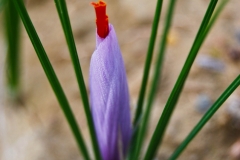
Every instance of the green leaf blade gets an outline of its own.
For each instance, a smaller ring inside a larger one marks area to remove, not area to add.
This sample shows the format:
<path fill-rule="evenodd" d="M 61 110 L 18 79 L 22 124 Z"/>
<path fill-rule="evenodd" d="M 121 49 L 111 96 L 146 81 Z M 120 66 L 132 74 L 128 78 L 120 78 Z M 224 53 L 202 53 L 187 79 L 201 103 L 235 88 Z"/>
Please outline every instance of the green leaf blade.
<path fill-rule="evenodd" d="M 221 106 L 226 100 L 234 91 L 240 84 L 240 75 L 238 75 L 238 76 L 229 86 L 222 94 L 212 106 L 205 114 L 202 118 L 189 134 L 185 139 L 173 153 L 169 160 L 174 160 L 178 158 L 178 157 L 187 146 L 198 133 L 214 114 Z"/>
<path fill-rule="evenodd" d="M 96 134 L 95 130 L 92 116 L 88 99 L 88 96 L 81 68 L 74 39 L 73 36 L 72 30 L 66 4 L 65 0 L 55 0 L 56 7 L 59 15 L 64 32 L 65 36 L 68 46 L 71 58 L 75 72 L 79 88 L 82 99 L 87 120 L 92 141 L 93 150 L 94 150 L 95 157 L 97 160 L 101 160 L 101 156 L 98 143 L 97 141 Z"/>
<path fill-rule="evenodd" d="M 161 39 L 159 52 L 157 58 L 153 79 L 153 81 L 151 85 L 150 92 L 148 96 L 148 99 L 145 113 L 144 114 L 143 119 L 139 127 L 139 133 L 137 129 L 138 134 L 136 144 L 136 148 L 134 156 L 132 159 L 138 159 L 138 157 L 140 154 L 141 149 L 146 131 L 151 110 L 155 95 L 159 83 L 159 79 L 161 75 L 161 71 L 166 47 L 167 38 L 171 24 L 172 19 L 173 15 L 174 7 L 176 3 L 176 0 L 171 0 L 169 3 L 169 5 L 167 11 L 167 17 L 165 23 L 165 25 L 163 31 L 163 35 Z"/>
<path fill-rule="evenodd" d="M 166 104 L 162 114 L 159 120 L 156 128 L 152 137 L 145 156 L 144 160 L 154 159 L 153 158 L 157 150 L 158 146 L 161 142 L 167 126 L 173 111 L 177 103 L 178 99 L 180 95 L 186 79 L 193 63 L 197 54 L 199 49 L 200 49 L 201 45 L 206 37 L 206 35 L 204 35 L 204 33 L 209 22 L 212 14 L 218 1 L 219 0 L 211 0 L 211 1 L 205 15 L 201 25 L 198 32 L 191 49 L 189 54 L 180 74 L 174 87 Z"/>
<path fill-rule="evenodd" d="M 78 145 L 80 151 L 82 152 L 83 156 L 86 160 L 90 160 L 89 154 L 76 121 L 74 116 L 71 110 L 70 106 L 57 77 L 48 58 L 40 40 L 30 19 L 26 9 L 22 1 L 23 0 L 11 0 L 14 4 L 14 5 L 20 16 L 27 32 L 36 52 L 39 59 L 46 75 L 56 96 L 65 116 L 74 136 Z"/>
<path fill-rule="evenodd" d="M 157 34 L 158 26 L 161 13 L 162 8 L 162 4 L 163 0 L 158 0 L 157 3 L 154 18 L 152 26 L 151 34 L 148 48 L 147 55 L 145 62 L 144 71 L 141 86 L 138 99 L 137 105 L 137 109 L 135 115 L 134 121 L 133 123 L 134 127 L 136 127 L 140 120 L 142 113 L 144 101 L 147 85 L 150 69 L 153 53 L 155 42 Z"/>
<path fill-rule="evenodd" d="M 12 2 L 12 1 L 9 0 L 4 3 L 5 26 L 7 45 L 7 53 L 6 66 L 6 70 L 7 82 L 9 90 L 12 95 L 13 100 L 17 100 L 19 95 L 20 83 L 20 50 L 19 52 L 20 44 L 20 18 Z"/>

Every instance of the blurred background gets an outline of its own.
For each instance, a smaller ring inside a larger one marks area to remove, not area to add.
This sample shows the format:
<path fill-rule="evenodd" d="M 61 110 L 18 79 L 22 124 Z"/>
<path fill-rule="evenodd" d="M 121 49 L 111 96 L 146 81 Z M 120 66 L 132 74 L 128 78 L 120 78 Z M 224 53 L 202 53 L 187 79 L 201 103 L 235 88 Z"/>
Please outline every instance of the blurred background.
<path fill-rule="evenodd" d="M 5 74 L 6 44 L 4 40 L 4 31 L 3 14 L 1 10 L 0 17 L 0 70 L 0 160 L 78 160 L 82 159 L 69 127 L 46 77 L 23 25 L 21 22 L 20 51 L 21 68 L 20 72 L 21 78 L 20 96 L 17 103 L 11 102 L 11 93 L 7 90 Z M 230 0 L 220 16 L 201 48 L 192 68 L 167 130 L 161 147 L 156 158 L 160 160 L 166 160 L 200 119 L 205 112 L 236 77 L 240 71 L 240 4 L 238 0 Z M 108 3 L 107 10 L 109 20 L 115 28 L 127 71 L 131 101 L 132 116 L 134 113 L 141 81 L 155 8 L 156 1 L 140 0 L 104 0 Z M 147 145 L 169 95 L 184 63 L 204 15 L 210 0 L 177 0 L 174 17 L 169 35 L 163 71 L 150 121 L 144 149 L 146 149 Z M 49 0 L 26 0 L 25 3 L 33 23 L 68 98 L 88 146 L 90 147 L 90 139 L 78 87 L 69 53 L 54 2 Z M 217 112 L 187 148 L 179 158 L 179 160 L 229 160 L 240 159 L 240 89 L 238 88 Z M 88 85 L 89 65 L 90 59 L 95 47 L 95 12 L 89 0 L 68 0 L 67 5 L 77 48 L 86 84 Z M 159 50 L 159 44 L 168 1 L 164 0 L 156 46 L 155 53 Z"/>

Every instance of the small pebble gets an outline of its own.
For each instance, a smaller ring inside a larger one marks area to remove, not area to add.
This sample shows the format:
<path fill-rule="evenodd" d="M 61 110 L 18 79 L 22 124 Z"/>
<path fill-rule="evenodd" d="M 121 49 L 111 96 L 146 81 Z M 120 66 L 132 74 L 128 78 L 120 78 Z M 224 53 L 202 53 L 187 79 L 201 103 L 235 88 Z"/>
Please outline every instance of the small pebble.
<path fill-rule="evenodd" d="M 207 55 L 198 55 L 200 56 L 196 59 L 198 60 L 196 61 L 198 66 L 204 69 L 205 69 L 218 72 L 223 72 L 224 68 L 225 70 L 225 66 L 224 62 L 221 61 L 217 59 Z"/>
<path fill-rule="evenodd" d="M 240 44 L 240 30 L 236 32 L 236 38 L 239 44 Z"/>
<path fill-rule="evenodd" d="M 230 149 L 230 153 L 229 153 L 232 159 L 233 158 L 237 160 L 239 160 L 240 158 L 240 138 L 238 141 L 234 143 Z"/>
<path fill-rule="evenodd" d="M 212 103 L 212 101 L 210 97 L 206 94 L 205 94 L 201 93 L 203 94 L 198 95 L 196 105 L 197 112 L 198 110 L 200 113 L 204 113 L 211 107 Z"/>
<path fill-rule="evenodd" d="M 229 52 L 229 56 L 231 59 L 232 60 L 235 62 L 239 61 L 240 59 L 240 50 L 234 49 L 233 49 Z"/>
<path fill-rule="evenodd" d="M 228 103 L 227 108 L 227 112 L 230 117 L 231 121 L 232 119 L 233 125 L 234 127 L 239 128 L 240 128 L 240 98 L 237 96 L 232 96 Z"/>
<path fill-rule="evenodd" d="M 228 108 L 227 109 L 229 114 L 230 114 L 234 117 L 240 119 L 240 99 L 239 99 L 235 97 L 233 98 L 231 98 L 231 100 L 228 104 Z"/>

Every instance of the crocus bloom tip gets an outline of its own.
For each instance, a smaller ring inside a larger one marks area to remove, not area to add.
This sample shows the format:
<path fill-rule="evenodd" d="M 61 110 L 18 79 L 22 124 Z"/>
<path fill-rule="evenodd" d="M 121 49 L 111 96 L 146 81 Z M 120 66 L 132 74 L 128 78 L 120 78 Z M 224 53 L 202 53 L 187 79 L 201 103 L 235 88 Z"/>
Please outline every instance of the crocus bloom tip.
<path fill-rule="evenodd" d="M 108 35 L 109 31 L 108 22 L 108 16 L 106 14 L 106 3 L 100 0 L 96 3 L 94 2 L 90 3 L 94 6 L 96 14 L 96 18 L 97 32 L 99 36 L 99 37 L 104 38 Z"/>

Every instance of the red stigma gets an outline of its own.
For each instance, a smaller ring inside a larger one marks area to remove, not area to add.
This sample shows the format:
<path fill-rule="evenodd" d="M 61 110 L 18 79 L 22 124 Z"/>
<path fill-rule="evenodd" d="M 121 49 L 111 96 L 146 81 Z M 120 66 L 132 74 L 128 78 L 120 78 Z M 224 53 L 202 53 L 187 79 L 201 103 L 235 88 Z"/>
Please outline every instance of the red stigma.
<path fill-rule="evenodd" d="M 108 35 L 109 31 L 108 22 L 108 16 L 106 14 L 106 3 L 100 0 L 100 1 L 96 3 L 94 2 L 90 3 L 94 6 L 96 14 L 96 18 L 97 32 L 99 36 L 99 37 L 104 38 Z"/>

